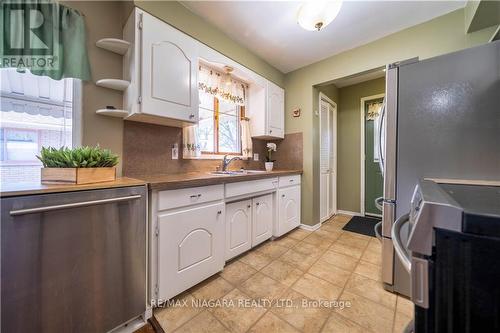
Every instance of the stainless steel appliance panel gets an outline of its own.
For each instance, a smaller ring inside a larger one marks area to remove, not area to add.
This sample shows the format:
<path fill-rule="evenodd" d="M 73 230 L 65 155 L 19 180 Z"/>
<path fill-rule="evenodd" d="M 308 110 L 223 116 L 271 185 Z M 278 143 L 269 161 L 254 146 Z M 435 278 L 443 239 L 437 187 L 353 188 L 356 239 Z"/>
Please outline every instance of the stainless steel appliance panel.
<path fill-rule="evenodd" d="M 443 178 L 496 180 L 500 179 L 500 114 L 498 110 L 500 91 L 500 41 L 407 65 L 400 66 L 399 71 L 397 167 L 397 196 L 396 218 L 408 212 L 413 189 L 420 178 L 428 177 Z"/>
<path fill-rule="evenodd" d="M 394 220 L 395 212 L 395 203 L 384 201 L 383 205 L 382 224 L 382 236 L 384 237 L 391 238 L 391 231 Z"/>
<path fill-rule="evenodd" d="M 146 186 L 6 198 L 2 199 L 1 226 L 1 301 L 1 332 L 106 332 L 144 313 L 146 308 Z"/>

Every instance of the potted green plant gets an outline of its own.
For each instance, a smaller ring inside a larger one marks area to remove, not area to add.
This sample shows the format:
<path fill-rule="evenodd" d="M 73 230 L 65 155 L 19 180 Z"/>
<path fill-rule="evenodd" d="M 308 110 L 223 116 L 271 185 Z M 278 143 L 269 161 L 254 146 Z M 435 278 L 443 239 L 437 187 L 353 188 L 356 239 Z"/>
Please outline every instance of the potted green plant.
<path fill-rule="evenodd" d="M 40 155 L 36 157 L 42 162 L 43 166 L 41 170 L 41 182 L 45 184 L 85 184 L 99 182 L 111 181 L 116 179 L 116 165 L 118 162 L 118 156 L 107 149 L 104 149 L 98 146 L 92 147 L 85 147 L 70 148 L 64 147 L 58 149 L 51 147 L 42 147 Z"/>
<path fill-rule="evenodd" d="M 275 143 L 270 143 L 272 142 L 268 143 L 267 144 L 267 153 L 265 165 L 265 169 L 269 172 L 273 170 L 273 165 L 274 160 L 272 160 L 272 152 L 277 150 L 277 147 Z"/>

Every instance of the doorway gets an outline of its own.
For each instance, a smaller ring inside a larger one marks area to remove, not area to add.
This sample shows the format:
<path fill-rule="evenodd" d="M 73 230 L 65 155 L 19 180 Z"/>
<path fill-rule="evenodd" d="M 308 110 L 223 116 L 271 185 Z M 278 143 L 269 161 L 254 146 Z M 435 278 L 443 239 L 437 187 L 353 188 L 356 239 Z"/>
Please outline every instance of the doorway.
<path fill-rule="evenodd" d="M 336 177 L 337 169 L 337 104 L 320 92 L 320 99 L 319 103 L 320 109 L 319 113 L 320 145 L 320 221 L 322 222 L 328 219 L 336 213 L 337 207 L 337 181 Z"/>
<path fill-rule="evenodd" d="M 382 109 L 384 94 L 380 94 L 361 98 L 361 122 L 362 126 L 361 151 L 361 206 L 361 214 L 381 217 L 381 211 L 376 207 L 375 202 L 376 199 L 383 196 L 383 176 L 379 164 L 379 150 L 380 130 L 379 126 L 380 114 Z"/>

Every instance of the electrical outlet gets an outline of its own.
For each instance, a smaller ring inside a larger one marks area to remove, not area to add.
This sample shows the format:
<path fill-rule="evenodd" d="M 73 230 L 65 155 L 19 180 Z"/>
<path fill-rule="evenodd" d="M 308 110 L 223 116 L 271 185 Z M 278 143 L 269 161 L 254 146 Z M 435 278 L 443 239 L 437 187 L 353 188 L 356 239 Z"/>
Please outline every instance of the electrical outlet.
<path fill-rule="evenodd" d="M 259 154 L 258 153 L 254 153 L 253 156 L 253 160 L 255 161 L 259 161 Z"/>
<path fill-rule="evenodd" d="M 177 143 L 172 146 L 172 160 L 177 160 L 178 158 L 178 145 Z"/>

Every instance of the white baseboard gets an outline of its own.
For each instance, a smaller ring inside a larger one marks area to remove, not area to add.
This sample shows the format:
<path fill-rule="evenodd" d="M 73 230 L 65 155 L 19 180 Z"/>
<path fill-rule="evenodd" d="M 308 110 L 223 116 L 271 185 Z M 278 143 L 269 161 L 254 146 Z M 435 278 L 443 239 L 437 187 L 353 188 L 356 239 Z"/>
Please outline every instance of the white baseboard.
<path fill-rule="evenodd" d="M 321 227 L 321 223 L 317 223 L 319 224 L 316 224 L 312 226 L 304 224 L 300 224 L 299 228 L 302 229 L 309 231 L 313 231 L 317 230 Z"/>
<path fill-rule="evenodd" d="M 361 213 L 357 212 L 348 211 L 344 210 L 337 210 L 337 214 L 351 215 L 354 216 L 364 216 Z"/>

